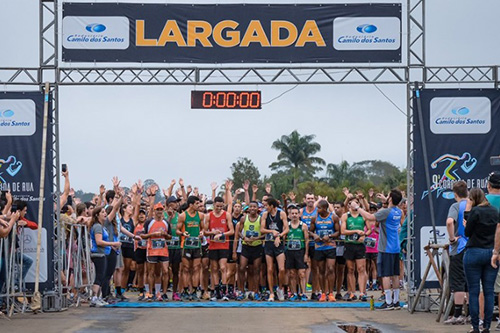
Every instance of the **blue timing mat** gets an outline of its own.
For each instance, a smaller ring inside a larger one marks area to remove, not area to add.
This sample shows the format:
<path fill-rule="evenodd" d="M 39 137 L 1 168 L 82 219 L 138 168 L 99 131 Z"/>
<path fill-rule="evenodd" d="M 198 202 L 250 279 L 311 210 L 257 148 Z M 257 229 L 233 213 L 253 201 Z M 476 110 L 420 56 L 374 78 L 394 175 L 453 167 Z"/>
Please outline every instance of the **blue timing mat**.
<path fill-rule="evenodd" d="M 259 302 L 183 302 L 166 301 L 168 302 L 121 302 L 104 306 L 108 308 L 370 308 L 369 302 L 336 302 L 332 303 L 326 302 Z M 383 303 L 375 303 L 375 306 L 379 306 Z"/>

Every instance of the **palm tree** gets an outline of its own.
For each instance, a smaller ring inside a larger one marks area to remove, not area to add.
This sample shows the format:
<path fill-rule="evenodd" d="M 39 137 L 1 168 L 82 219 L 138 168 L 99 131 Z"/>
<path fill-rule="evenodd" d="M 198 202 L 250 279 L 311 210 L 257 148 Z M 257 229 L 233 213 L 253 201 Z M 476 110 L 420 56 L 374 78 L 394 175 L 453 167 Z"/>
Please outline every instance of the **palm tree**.
<path fill-rule="evenodd" d="M 322 165 L 325 165 L 325 161 L 318 157 L 313 156 L 321 150 L 321 147 L 319 143 L 313 141 L 316 135 L 308 135 L 302 136 L 295 130 L 289 135 L 284 135 L 279 139 L 273 142 L 272 148 L 279 151 L 278 160 L 270 165 L 271 170 L 276 171 L 285 171 L 292 175 L 293 179 L 293 188 L 296 192 L 299 180 L 311 180 L 316 172 L 322 170 Z"/>
<path fill-rule="evenodd" d="M 343 161 L 339 164 L 335 164 L 331 163 L 327 165 L 326 174 L 327 172 L 327 181 L 331 186 L 336 187 L 348 187 L 356 185 L 362 181 L 366 178 L 366 174 L 362 169 L 358 168 L 353 165 L 351 166 L 347 161 Z"/>

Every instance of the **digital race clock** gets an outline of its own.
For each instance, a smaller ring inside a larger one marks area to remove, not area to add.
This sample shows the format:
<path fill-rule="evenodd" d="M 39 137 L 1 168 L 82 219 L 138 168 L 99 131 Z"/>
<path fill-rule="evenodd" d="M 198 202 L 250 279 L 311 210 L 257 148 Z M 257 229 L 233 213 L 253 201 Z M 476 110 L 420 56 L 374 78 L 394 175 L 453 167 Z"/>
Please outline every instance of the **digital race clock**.
<path fill-rule="evenodd" d="M 191 96 L 191 108 L 194 109 L 261 109 L 261 91 L 192 91 Z"/>

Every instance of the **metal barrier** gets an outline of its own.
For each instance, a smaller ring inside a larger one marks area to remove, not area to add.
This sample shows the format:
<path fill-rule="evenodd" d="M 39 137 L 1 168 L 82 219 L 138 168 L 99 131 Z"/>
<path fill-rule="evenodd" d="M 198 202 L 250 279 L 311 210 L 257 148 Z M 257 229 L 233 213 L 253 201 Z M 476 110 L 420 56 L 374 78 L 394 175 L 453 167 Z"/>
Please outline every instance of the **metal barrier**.
<path fill-rule="evenodd" d="M 90 256 L 90 250 L 91 246 L 89 233 L 86 225 L 70 223 L 66 221 L 62 221 L 65 232 L 63 232 L 64 242 L 65 246 L 63 255 L 64 261 L 64 270 L 66 281 L 63 287 L 67 298 L 69 292 L 69 301 L 76 306 L 80 305 L 82 301 L 86 301 L 90 300 L 92 282 L 93 282 L 95 274 Z"/>
<path fill-rule="evenodd" d="M 30 310 L 28 299 L 33 294 L 26 289 L 24 277 L 25 273 L 24 262 L 32 259 L 24 255 L 24 227 L 20 227 L 16 224 L 9 236 L 0 240 L 0 272 L 5 283 L 2 290 L 0 290 L 0 299 L 5 302 L 9 317 L 16 313 L 24 313 Z"/>

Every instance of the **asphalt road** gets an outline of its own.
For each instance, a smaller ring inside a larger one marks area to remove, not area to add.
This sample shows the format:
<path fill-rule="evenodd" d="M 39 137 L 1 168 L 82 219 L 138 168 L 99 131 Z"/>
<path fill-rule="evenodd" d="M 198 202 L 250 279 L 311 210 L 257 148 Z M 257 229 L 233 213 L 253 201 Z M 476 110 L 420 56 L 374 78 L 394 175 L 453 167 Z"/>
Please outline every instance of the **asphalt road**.
<path fill-rule="evenodd" d="M 83 305 L 82 307 L 70 309 L 59 313 L 23 314 L 14 315 L 11 320 L 0 319 L 0 332 L 46 333 L 55 332 L 104 332 L 108 333 L 121 332 L 201 332 L 205 333 L 234 332 L 240 333 L 261 331 L 270 332 L 307 332 L 320 333 L 343 332 L 337 328 L 337 323 L 369 324 L 385 333 L 398 332 L 467 332 L 470 326 L 446 326 L 435 322 L 435 313 L 416 313 L 411 316 L 407 310 L 391 311 L 371 311 L 367 309 L 325 309 L 255 308 L 249 309 L 227 308 L 187 308 L 177 309 L 173 308 L 141 309 L 93 308 Z"/>

